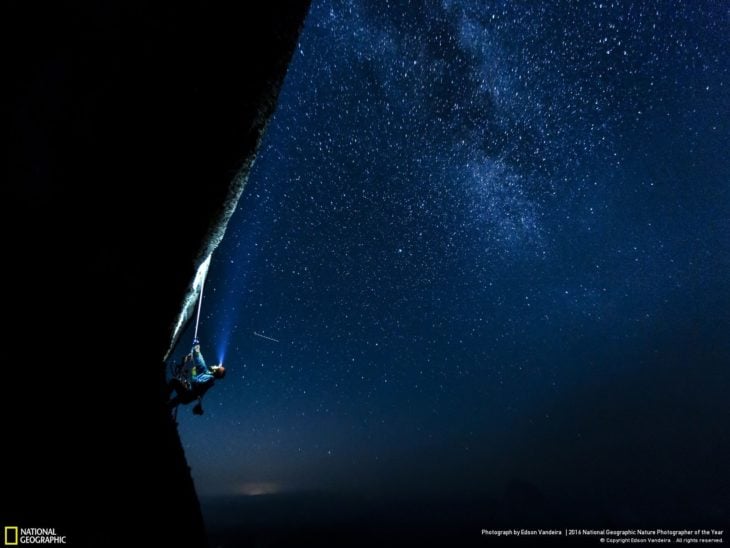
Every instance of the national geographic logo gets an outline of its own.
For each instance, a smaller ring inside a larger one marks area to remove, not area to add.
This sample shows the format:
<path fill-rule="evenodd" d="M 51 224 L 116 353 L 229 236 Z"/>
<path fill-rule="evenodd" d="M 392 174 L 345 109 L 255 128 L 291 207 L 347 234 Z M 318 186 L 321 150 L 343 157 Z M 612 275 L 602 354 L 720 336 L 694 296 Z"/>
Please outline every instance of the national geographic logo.
<path fill-rule="evenodd" d="M 33 544 L 66 544 L 66 536 L 57 534 L 54 528 L 21 528 L 17 526 L 4 526 L 4 546 L 13 546 Z"/>
<path fill-rule="evenodd" d="M 18 527 L 5 526 L 4 531 L 4 544 L 7 546 L 11 546 L 18 545 Z"/>

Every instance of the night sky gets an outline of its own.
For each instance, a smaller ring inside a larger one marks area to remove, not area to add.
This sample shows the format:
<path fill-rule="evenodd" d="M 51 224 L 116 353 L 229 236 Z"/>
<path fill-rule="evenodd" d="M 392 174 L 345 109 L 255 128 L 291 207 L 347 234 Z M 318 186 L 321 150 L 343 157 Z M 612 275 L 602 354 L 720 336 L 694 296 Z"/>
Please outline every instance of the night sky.
<path fill-rule="evenodd" d="M 371 495 L 499 496 L 516 479 L 544 493 L 634 501 L 661 485 L 662 493 L 693 499 L 703 512 L 717 512 L 716 485 L 729 479 L 723 464 L 729 442 L 730 288 L 730 15 L 724 2 L 486 2 L 465 0 L 421 3 L 315 0 L 246 188 L 222 244 L 214 254 L 203 300 L 200 337 L 207 362 L 225 361 L 229 374 L 205 396 L 202 418 L 181 407 L 180 431 L 196 485 L 202 495 L 323 492 Z M 187 352 L 193 333 L 187 330 L 174 357 Z"/>

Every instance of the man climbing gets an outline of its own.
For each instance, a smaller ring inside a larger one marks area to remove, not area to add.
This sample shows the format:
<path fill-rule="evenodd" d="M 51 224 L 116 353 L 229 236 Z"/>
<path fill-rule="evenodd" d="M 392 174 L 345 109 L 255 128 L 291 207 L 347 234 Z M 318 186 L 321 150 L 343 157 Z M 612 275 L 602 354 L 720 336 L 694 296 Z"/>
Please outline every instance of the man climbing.
<path fill-rule="evenodd" d="M 187 404 L 197 400 L 197 404 L 193 407 L 193 413 L 197 415 L 203 415 L 202 396 L 214 385 L 215 380 L 224 378 L 226 371 L 223 364 L 207 366 L 200 350 L 200 342 L 194 338 L 191 352 L 184 357 L 180 368 L 181 374 L 172 378 L 169 383 L 170 393 L 174 390 L 177 395 L 167 402 L 171 409 L 175 409 L 180 404 Z M 192 368 L 189 377 L 184 373 L 192 361 Z"/>

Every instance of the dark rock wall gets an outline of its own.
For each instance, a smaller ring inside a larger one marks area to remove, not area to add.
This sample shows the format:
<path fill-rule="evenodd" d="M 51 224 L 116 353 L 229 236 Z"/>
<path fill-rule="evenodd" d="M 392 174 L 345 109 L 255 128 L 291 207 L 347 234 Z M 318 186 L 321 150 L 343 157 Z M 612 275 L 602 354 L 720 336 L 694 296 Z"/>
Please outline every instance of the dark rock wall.
<path fill-rule="evenodd" d="M 99 2 L 87 7 L 7 1 L 0 10 L 0 34 L 3 40 L 4 124 L 9 131 L 1 193 L 5 321 L 2 414 L 3 433 L 0 499 L 0 524 L 54 528 L 67 534 L 72 545 L 137 545 L 144 529 L 145 544 L 199 546 L 205 542 L 196 498 L 175 427 L 161 407 L 162 357 L 169 347 L 171 331 L 201 255 L 222 217 L 235 175 L 253 157 L 264 123 L 271 112 L 309 4 L 306 0 L 258 3 L 238 2 L 236 7 L 215 7 L 209 2 L 159 3 Z"/>

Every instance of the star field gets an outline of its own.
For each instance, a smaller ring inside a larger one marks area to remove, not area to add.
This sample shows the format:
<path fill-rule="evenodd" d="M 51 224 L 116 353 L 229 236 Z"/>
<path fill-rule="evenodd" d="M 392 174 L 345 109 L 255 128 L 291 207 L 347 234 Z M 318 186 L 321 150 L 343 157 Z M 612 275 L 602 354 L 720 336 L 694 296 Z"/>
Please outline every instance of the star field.
<path fill-rule="evenodd" d="M 640 397 L 617 386 L 654 382 L 660 394 L 675 395 L 677 378 L 700 383 L 702 398 L 689 397 L 691 413 L 673 417 L 680 440 L 693 429 L 718 433 L 722 398 L 716 390 L 726 378 L 718 366 L 727 355 L 730 248 L 728 12 L 720 3 L 541 2 L 536 4 L 444 0 L 440 3 L 373 2 L 314 2 L 249 181 L 220 248 L 215 252 L 205 291 L 201 329 L 202 351 L 210 363 L 223 358 L 230 373 L 205 396 L 206 415 L 198 418 L 181 408 L 180 429 L 197 487 L 205 495 L 326 489 L 353 491 L 489 489 L 500 481 L 496 474 L 525 475 L 525 443 L 535 452 L 550 431 L 578 454 L 602 439 L 629 445 L 635 433 L 625 420 L 584 424 L 611 390 L 611 410 L 635 409 Z M 533 472 L 541 487 L 564 472 L 565 463 Z M 663 415 L 658 396 L 635 416 Z"/>

